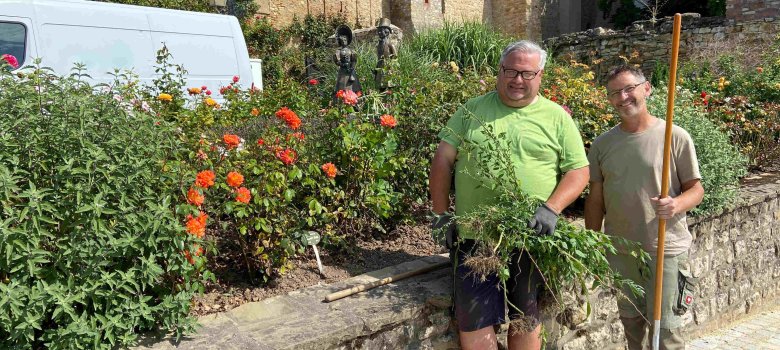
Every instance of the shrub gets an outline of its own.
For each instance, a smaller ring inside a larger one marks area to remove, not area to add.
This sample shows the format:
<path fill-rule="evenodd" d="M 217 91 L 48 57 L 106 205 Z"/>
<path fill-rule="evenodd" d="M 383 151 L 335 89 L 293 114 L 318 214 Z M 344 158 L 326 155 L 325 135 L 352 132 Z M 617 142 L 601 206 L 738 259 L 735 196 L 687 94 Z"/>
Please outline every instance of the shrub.
<path fill-rule="evenodd" d="M 761 45 L 742 50 L 734 55 L 730 49 L 726 55 L 713 50 L 712 55 L 683 65 L 681 72 L 680 85 L 701 95 L 696 102 L 708 111 L 707 116 L 729 134 L 733 143 L 748 157 L 750 166 L 754 168 L 774 168 L 780 158 L 780 106 L 776 103 L 780 98 L 780 60 L 776 59 L 780 52 L 780 35 L 773 44 Z M 736 45 L 743 45 L 736 43 L 726 43 Z"/>
<path fill-rule="evenodd" d="M 213 171 L 215 185 L 203 186 L 190 182 L 182 184 L 182 191 L 196 190 L 204 197 L 202 201 L 190 202 L 191 210 L 202 210 L 212 218 L 220 255 L 215 262 L 240 261 L 242 266 L 231 265 L 234 270 L 244 270 L 253 278 L 265 282 L 285 272 L 289 266 L 289 258 L 303 251 L 302 233 L 316 231 L 323 235 L 326 244 L 338 239 L 334 227 L 340 213 L 332 203 L 342 203 L 345 193 L 334 185 L 334 180 L 323 170 L 315 152 L 310 149 L 310 138 L 300 130 L 301 121 L 292 110 L 284 108 L 277 111 L 276 116 L 265 114 L 239 125 L 224 129 L 229 131 L 221 135 L 210 132 L 194 143 L 188 159 L 184 163 L 198 172 Z"/>
<path fill-rule="evenodd" d="M 598 136 L 608 130 L 620 121 L 618 116 L 610 112 L 605 89 L 600 87 L 596 83 L 594 74 L 587 65 L 574 61 L 564 62 L 557 60 L 552 60 L 545 66 L 545 76 L 543 82 L 542 95 L 566 108 L 578 126 L 586 148 L 590 147 L 591 142 Z"/>
<path fill-rule="evenodd" d="M 677 93 L 674 114 L 674 123 L 687 131 L 693 139 L 699 163 L 705 195 L 702 203 L 691 211 L 692 215 L 705 215 L 714 213 L 733 204 L 739 184 L 739 179 L 746 174 L 747 159 L 729 139 L 728 135 L 720 131 L 717 125 L 708 119 L 705 111 L 692 102 L 698 97 L 686 90 L 682 89 Z M 656 88 L 652 98 L 648 101 L 648 106 L 652 114 L 661 117 L 666 116 L 666 90 Z"/>
<path fill-rule="evenodd" d="M 183 225 L 184 213 L 174 207 L 178 181 L 187 174 L 172 173 L 169 161 L 183 149 L 177 143 L 178 136 L 172 124 L 162 122 L 143 112 L 142 103 L 130 99 L 131 93 L 126 84 L 104 86 L 94 93 L 97 88 L 81 82 L 78 69 L 69 77 L 56 77 L 40 67 L 31 72 L 12 76 L 0 69 L 0 103 L 5 107 L 0 122 L 0 243 L 4 250 L 0 265 L 0 306 L 0 348 L 45 348 L 58 349 L 123 347 L 134 343 L 138 331 L 161 329 L 180 335 L 193 330 L 194 320 L 188 316 L 191 298 L 210 274 L 202 270 L 201 239 L 185 233 Z"/>
<path fill-rule="evenodd" d="M 410 42 L 404 44 L 418 57 L 427 57 L 431 60 L 438 62 L 454 62 L 461 68 L 467 67 L 479 72 L 485 70 L 491 72 L 497 68 L 502 50 L 511 42 L 509 38 L 481 23 L 454 23 L 446 22 L 442 28 L 423 32 L 412 38 Z"/>

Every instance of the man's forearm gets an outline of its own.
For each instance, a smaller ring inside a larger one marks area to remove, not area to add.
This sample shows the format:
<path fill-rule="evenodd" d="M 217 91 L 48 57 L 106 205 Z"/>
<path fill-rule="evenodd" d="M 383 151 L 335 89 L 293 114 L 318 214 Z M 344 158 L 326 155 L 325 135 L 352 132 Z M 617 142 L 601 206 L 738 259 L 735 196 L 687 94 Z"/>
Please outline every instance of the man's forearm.
<path fill-rule="evenodd" d="M 585 227 L 592 230 L 597 231 L 601 231 L 604 215 L 603 206 L 601 203 L 597 203 L 589 197 L 586 201 L 584 212 Z"/>
<path fill-rule="evenodd" d="M 704 189 L 699 180 L 694 180 L 695 182 L 683 185 L 683 192 L 675 198 L 678 206 L 677 213 L 686 212 L 691 210 L 701 203 L 704 193 Z"/>
<path fill-rule="evenodd" d="M 582 168 L 571 170 L 565 174 L 552 194 L 547 201 L 547 205 L 557 212 L 559 213 L 576 199 L 580 195 L 587 184 L 589 179 L 589 170 L 587 166 Z"/>

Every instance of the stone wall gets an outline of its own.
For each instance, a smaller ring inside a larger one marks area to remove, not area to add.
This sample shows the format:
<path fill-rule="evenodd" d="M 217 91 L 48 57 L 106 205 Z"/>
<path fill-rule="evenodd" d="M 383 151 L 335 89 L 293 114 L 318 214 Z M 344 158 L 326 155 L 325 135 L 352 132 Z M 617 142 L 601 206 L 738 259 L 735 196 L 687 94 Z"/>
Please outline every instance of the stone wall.
<path fill-rule="evenodd" d="M 754 20 L 759 20 L 769 18 L 776 18 L 780 17 L 780 0 L 728 0 L 726 3 L 726 15 L 730 20 L 738 22 Z"/>
<path fill-rule="evenodd" d="M 690 252 L 691 272 L 699 280 L 695 295 L 694 306 L 684 317 L 685 337 L 694 338 L 721 327 L 739 318 L 780 301 L 780 174 L 763 179 L 765 184 L 742 188 L 738 207 L 707 217 L 689 219 L 689 225 L 694 241 Z M 572 306 L 560 313 L 548 311 L 543 323 L 549 335 L 547 349 L 569 350 L 625 349 L 623 329 L 618 317 L 615 296 L 611 292 L 600 290 L 586 297 L 591 305 L 592 313 L 586 317 L 584 301 L 568 303 Z M 404 348 L 411 349 L 425 348 L 444 349 L 457 348 L 457 332 L 450 320 L 450 299 L 440 295 L 429 297 L 414 318 L 383 327 L 379 331 L 339 344 L 338 349 Z M 507 328 L 502 327 L 504 336 Z"/>
<path fill-rule="evenodd" d="M 685 334 L 690 338 L 698 336 L 723 326 L 749 313 L 760 310 L 762 306 L 775 305 L 780 299 L 780 176 L 776 175 L 763 180 L 766 184 L 744 188 L 741 194 L 741 204 L 737 208 L 704 218 L 693 218 L 689 220 L 689 228 L 694 238 L 690 253 L 691 273 L 699 280 L 692 310 L 687 313 L 684 319 Z M 610 293 L 601 291 L 589 297 L 593 312 L 586 322 L 569 329 L 549 317 L 545 324 L 557 337 L 552 345 L 560 349 L 599 349 L 623 347 L 623 330 L 617 315 L 615 297 Z M 574 314 L 581 311 L 574 308 Z"/>
<path fill-rule="evenodd" d="M 290 24 L 295 16 L 302 18 L 308 14 L 317 15 L 335 16 L 340 14 L 346 17 L 348 24 L 354 28 L 361 28 L 372 27 L 383 14 L 389 12 L 390 6 L 389 1 L 385 0 L 289 0 L 282 1 L 272 0 L 255 0 L 259 8 L 259 14 L 267 17 L 276 28 L 286 27 Z"/>
<path fill-rule="evenodd" d="M 573 58 L 592 67 L 598 76 L 603 77 L 611 66 L 622 62 L 621 56 L 629 58 L 634 54 L 633 63 L 639 63 L 646 74 L 652 73 L 656 64 L 668 65 L 671 49 L 672 18 L 668 17 L 654 24 L 649 21 L 638 21 L 624 31 L 616 31 L 602 28 L 598 28 L 549 39 L 544 42 L 556 57 Z M 724 18 L 702 18 L 697 14 L 683 14 L 679 53 L 681 61 L 692 55 L 699 55 L 703 52 L 723 53 L 723 51 L 713 51 L 714 48 L 735 49 L 723 47 L 724 43 L 759 48 L 763 45 L 768 45 L 780 31 L 780 18 L 732 23 Z"/>

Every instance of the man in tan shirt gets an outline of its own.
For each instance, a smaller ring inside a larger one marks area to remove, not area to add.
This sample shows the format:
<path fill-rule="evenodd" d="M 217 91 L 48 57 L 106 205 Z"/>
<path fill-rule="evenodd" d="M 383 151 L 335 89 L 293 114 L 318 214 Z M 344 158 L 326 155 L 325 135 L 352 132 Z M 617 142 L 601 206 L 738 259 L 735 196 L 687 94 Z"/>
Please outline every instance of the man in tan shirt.
<path fill-rule="evenodd" d="M 590 193 L 585 204 L 585 220 L 587 229 L 601 230 L 603 220 L 605 233 L 636 241 L 656 260 L 658 218 L 667 219 L 664 258 L 660 349 L 685 349 L 684 340 L 679 331 L 682 316 L 693 303 L 693 280 L 687 270 L 688 252 L 692 239 L 686 220 L 686 213 L 701 202 L 704 192 L 693 142 L 689 134 L 680 127 L 673 126 L 670 165 L 669 197 L 658 199 L 661 189 L 665 122 L 648 112 L 646 101 L 651 92 L 651 86 L 640 70 L 628 65 L 615 67 L 607 76 L 608 100 L 620 116 L 621 123 L 594 140 L 588 155 L 590 166 Z M 640 349 L 653 316 L 655 261 L 644 265 L 631 255 L 626 247 L 618 246 L 618 255 L 608 257 L 611 267 L 625 277 L 633 280 L 645 288 L 645 296 L 638 298 L 626 289 L 618 300 L 618 307 L 630 350 Z"/>

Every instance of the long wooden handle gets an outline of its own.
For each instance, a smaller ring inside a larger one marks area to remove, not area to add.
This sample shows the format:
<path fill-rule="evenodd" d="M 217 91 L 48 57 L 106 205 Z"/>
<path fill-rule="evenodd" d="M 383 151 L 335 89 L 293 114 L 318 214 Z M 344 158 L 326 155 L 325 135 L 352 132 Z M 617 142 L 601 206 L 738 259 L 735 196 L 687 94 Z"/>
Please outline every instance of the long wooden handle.
<path fill-rule="evenodd" d="M 442 268 L 443 267 L 452 265 L 449 261 L 446 261 L 409 271 L 398 274 L 379 280 L 358 285 L 351 288 L 341 290 L 327 295 L 324 301 L 329 302 L 336 300 L 367 290 L 383 285 L 417 275 L 425 273 Z"/>
<path fill-rule="evenodd" d="M 675 99 L 677 66 L 681 26 L 681 15 L 678 13 L 674 15 L 672 46 L 668 91 L 666 118 L 665 140 L 664 143 L 661 193 L 658 199 L 667 197 L 669 188 L 669 175 L 671 143 L 673 124 L 674 101 Z M 654 309 L 654 320 L 653 349 L 659 349 L 659 345 L 661 310 L 662 291 L 663 283 L 663 272 L 666 220 L 659 217 L 658 228 L 658 241 L 655 282 Z"/>

